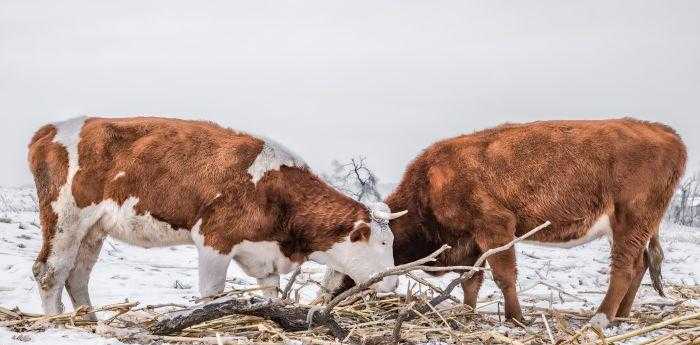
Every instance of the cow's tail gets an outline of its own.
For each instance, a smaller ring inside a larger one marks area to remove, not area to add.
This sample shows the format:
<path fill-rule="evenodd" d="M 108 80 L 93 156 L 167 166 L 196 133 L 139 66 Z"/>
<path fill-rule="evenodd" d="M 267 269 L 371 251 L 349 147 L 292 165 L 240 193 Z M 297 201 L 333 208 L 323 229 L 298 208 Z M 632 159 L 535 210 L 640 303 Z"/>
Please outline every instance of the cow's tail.
<path fill-rule="evenodd" d="M 659 239 L 658 233 L 655 233 L 649 241 L 647 248 L 645 250 L 645 258 L 646 264 L 649 268 L 649 272 L 653 287 L 661 297 L 665 297 L 663 290 L 662 282 L 661 267 L 664 256 Z"/>

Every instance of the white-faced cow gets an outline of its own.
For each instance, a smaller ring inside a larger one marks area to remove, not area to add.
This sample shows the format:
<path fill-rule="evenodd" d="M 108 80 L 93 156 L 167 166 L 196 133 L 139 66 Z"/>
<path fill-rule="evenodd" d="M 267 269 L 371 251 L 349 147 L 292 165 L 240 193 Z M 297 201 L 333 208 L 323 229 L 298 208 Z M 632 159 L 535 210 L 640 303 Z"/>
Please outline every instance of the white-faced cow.
<path fill-rule="evenodd" d="M 396 264 L 402 264 L 426 256 L 446 243 L 453 247 L 440 257 L 436 266 L 472 265 L 482 252 L 507 243 L 549 219 L 551 226 L 533 235 L 531 240 L 544 245 L 571 247 L 605 236 L 611 238 L 611 266 L 609 289 L 591 323 L 604 327 L 616 316 L 628 316 L 644 273 L 649 268 L 654 285 L 661 294 L 660 267 L 663 256 L 657 234 L 659 225 L 677 184 L 684 171 L 686 158 L 685 147 L 678 135 L 666 125 L 625 118 L 599 121 L 553 121 L 506 125 L 438 142 L 430 146 L 409 165 L 400 184 L 386 200 L 389 207 L 409 210 L 409 215 L 389 223 L 395 236 L 394 253 Z M 487 259 L 496 282 L 504 294 L 506 317 L 522 320 L 522 313 L 516 293 L 516 272 L 515 253 L 512 249 Z M 473 307 L 483 280 L 483 272 L 463 284 L 464 302 Z M 353 283 L 333 275 L 330 284 L 340 284 L 337 293 Z"/>
<path fill-rule="evenodd" d="M 64 284 L 75 307 L 90 304 L 88 281 L 91 270 L 97 259 L 104 237 L 109 236 L 133 245 L 145 247 L 195 244 L 199 255 L 199 287 L 202 297 L 223 291 L 228 263 L 234 259 L 245 272 L 265 285 L 279 286 L 279 274 L 287 273 L 308 259 L 325 264 L 359 282 L 367 281 L 370 276 L 393 265 L 392 249 L 393 237 L 387 221 L 404 213 L 391 214 L 385 204 L 377 204 L 372 211 L 336 191 L 311 172 L 302 160 L 275 142 L 228 129 L 206 122 L 141 117 L 119 119 L 97 118 L 81 118 L 44 126 L 36 132 L 29 146 L 29 164 L 37 186 L 44 243 L 33 268 L 45 313 L 50 314 L 62 313 L 61 297 Z M 396 278 L 386 278 L 376 288 L 382 291 L 393 290 L 397 282 Z"/>

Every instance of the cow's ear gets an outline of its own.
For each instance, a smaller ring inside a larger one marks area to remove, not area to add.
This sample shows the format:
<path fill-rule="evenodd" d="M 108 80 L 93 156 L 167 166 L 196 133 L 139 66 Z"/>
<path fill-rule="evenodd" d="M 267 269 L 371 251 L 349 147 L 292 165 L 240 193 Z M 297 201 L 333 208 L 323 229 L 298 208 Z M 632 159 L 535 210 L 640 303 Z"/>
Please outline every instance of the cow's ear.
<path fill-rule="evenodd" d="M 369 224 L 362 221 L 359 221 L 354 224 L 354 227 L 349 236 L 351 241 L 352 242 L 356 242 L 362 240 L 368 242 L 371 231 Z"/>

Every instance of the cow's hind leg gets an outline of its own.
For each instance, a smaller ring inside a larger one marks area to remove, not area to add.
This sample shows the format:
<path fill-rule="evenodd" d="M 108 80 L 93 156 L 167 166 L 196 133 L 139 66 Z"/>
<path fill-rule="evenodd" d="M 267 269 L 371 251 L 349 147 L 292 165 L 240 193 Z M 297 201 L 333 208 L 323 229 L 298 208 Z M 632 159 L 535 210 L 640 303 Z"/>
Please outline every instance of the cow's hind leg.
<path fill-rule="evenodd" d="M 663 259 L 663 255 L 658 238 L 658 234 L 654 233 L 649 241 L 648 248 L 643 249 L 642 251 L 635 259 L 633 267 L 634 276 L 630 286 L 621 303 L 616 315 L 618 317 L 628 317 L 631 311 L 633 303 L 644 276 L 648 269 L 655 287 L 663 297 L 663 293 L 660 280 L 660 263 Z M 656 233 L 658 227 L 653 227 Z"/>
<path fill-rule="evenodd" d="M 66 289 L 75 309 L 83 306 L 92 307 L 89 294 L 88 283 L 92 269 L 99 256 L 105 236 L 103 232 L 98 228 L 93 228 L 84 238 L 80 246 L 73 269 L 71 270 L 66 283 Z M 89 320 L 97 321 L 94 312 L 85 316 Z"/>
<path fill-rule="evenodd" d="M 612 225 L 613 240 L 611 252 L 611 260 L 610 283 L 606 294 L 596 314 L 591 320 L 591 324 L 604 328 L 618 315 L 618 311 L 628 313 L 646 268 L 644 261 L 644 253 L 645 247 L 653 232 L 654 227 L 646 225 L 645 220 L 634 211 L 630 212 L 623 209 L 617 209 Z"/>
<path fill-rule="evenodd" d="M 623 298 L 619 308 L 616 315 L 618 317 L 625 317 L 629 316 L 631 309 L 639 287 L 646 271 L 647 271 L 648 266 L 644 257 L 644 252 L 642 251 L 635 260 L 633 267 L 633 278 L 627 291 L 627 292 Z"/>
<path fill-rule="evenodd" d="M 74 266 L 77 254 L 85 233 L 84 227 L 81 226 L 79 213 L 78 209 L 68 212 L 60 211 L 56 221 L 42 222 L 42 226 L 54 226 L 53 230 L 44 231 L 43 247 L 33 267 L 33 273 L 38 285 L 43 309 L 46 314 L 53 315 L 62 313 L 64 309 L 61 299 L 64 286 L 69 275 Z M 43 214 L 47 210 L 42 210 Z"/>

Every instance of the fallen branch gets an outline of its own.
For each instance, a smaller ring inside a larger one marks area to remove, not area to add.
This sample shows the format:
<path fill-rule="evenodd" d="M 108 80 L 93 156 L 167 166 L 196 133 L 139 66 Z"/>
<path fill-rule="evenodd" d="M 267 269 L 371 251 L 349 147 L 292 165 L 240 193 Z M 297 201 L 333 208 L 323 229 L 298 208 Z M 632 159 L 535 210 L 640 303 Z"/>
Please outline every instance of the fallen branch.
<path fill-rule="evenodd" d="M 270 299 L 255 296 L 246 298 L 223 297 L 187 310 L 179 311 L 159 318 L 149 329 L 154 335 L 165 335 L 172 334 L 194 325 L 233 314 L 255 316 L 270 320 L 276 323 L 285 331 L 299 331 L 308 329 L 307 316 L 311 308 L 307 306 L 291 305 L 285 301 L 277 299 Z M 314 316 L 313 323 L 327 327 L 336 338 L 342 339 L 347 335 L 347 331 L 340 327 L 334 319 L 330 317 L 323 318 Z"/>

